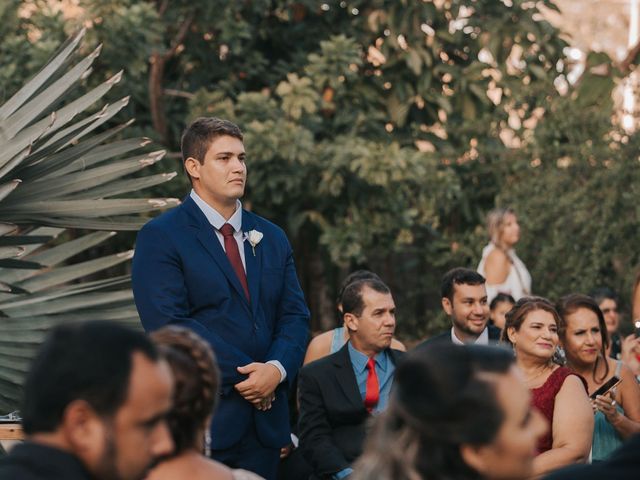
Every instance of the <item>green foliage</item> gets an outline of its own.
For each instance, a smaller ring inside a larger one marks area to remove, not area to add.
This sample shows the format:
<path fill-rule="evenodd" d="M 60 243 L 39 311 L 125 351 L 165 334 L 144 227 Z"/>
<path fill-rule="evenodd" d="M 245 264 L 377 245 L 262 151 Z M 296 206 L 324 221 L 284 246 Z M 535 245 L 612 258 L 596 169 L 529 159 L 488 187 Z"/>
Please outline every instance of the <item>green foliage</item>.
<path fill-rule="evenodd" d="M 571 292 L 587 293 L 595 287 L 609 285 L 621 294 L 622 305 L 628 304 L 631 287 L 640 262 L 636 239 L 640 231 L 638 202 L 640 174 L 638 155 L 640 141 L 636 135 L 629 135 L 611 123 L 611 111 L 598 105 L 585 108 L 584 103 L 571 96 L 554 98 L 532 141 L 512 159 L 514 168 L 507 187 L 501 193 L 501 201 L 515 206 L 524 229 L 524 237 L 518 249 L 529 266 L 534 280 L 534 291 L 554 299 Z M 591 96 L 587 77 L 575 92 Z M 596 81 L 592 88 L 600 92 L 602 82 Z M 609 88 L 604 98 L 609 99 L 611 92 Z"/>
<path fill-rule="evenodd" d="M 611 126 L 611 91 L 615 67 L 602 55 L 591 54 L 585 75 L 566 97 L 557 96 L 553 81 L 565 76 L 564 42 L 559 31 L 541 17 L 539 6 L 556 9 L 552 1 L 443 0 L 434 2 L 374 0 L 185 1 L 81 0 L 82 15 L 65 23 L 91 23 L 89 34 L 105 44 L 90 84 L 96 86 L 122 69 L 132 73 L 122 84 L 132 99 L 115 118 L 136 116 L 138 124 L 129 130 L 159 140 L 175 155 L 183 125 L 198 115 L 218 115 L 238 122 L 246 134 L 250 185 L 244 203 L 286 228 L 296 251 L 298 271 L 313 312 L 314 329 L 329 327 L 334 316 L 330 306 L 337 286 L 349 269 L 366 266 L 379 272 L 396 292 L 402 334 L 414 338 L 442 324 L 437 288 L 442 272 L 453 265 L 475 266 L 487 235 L 482 226 L 486 212 L 497 202 L 514 202 L 525 229 L 519 252 L 533 272 L 535 292 L 549 295 L 606 280 L 626 289 L 628 278 L 616 265 L 638 263 L 627 247 L 617 246 L 621 260 L 613 255 L 612 238 L 631 238 L 631 219 L 617 208 L 633 208 L 633 136 L 627 140 Z M 42 16 L 14 20 L 17 0 L 1 14 L 9 43 L 0 45 L 0 60 L 9 67 L 0 74 L 3 91 L 14 91 L 21 73 L 47 50 L 48 41 L 62 31 L 60 15 L 40 10 Z M 13 46 L 29 41 L 27 32 L 36 24 L 48 25 L 41 44 L 19 50 Z M 588 246 L 599 234 L 581 225 L 593 213 L 612 235 Z M 601 262 L 581 262 L 566 252 L 578 244 L 581 251 L 599 251 Z M 161 188 L 164 195 L 183 196 L 189 185 L 184 178 Z M 585 185 L 604 188 L 598 201 L 583 193 Z M 165 58 L 159 78 L 154 77 L 153 55 Z M 558 259 L 567 260 L 581 280 L 576 284 Z M 153 110 L 166 120 L 166 133 L 155 124 Z M 581 210 L 567 218 L 569 199 Z M 620 190 L 605 186 L 620 179 L 626 187 Z M 568 239 L 569 230 L 580 239 Z"/>
<path fill-rule="evenodd" d="M 77 262 L 77 256 L 113 236 L 113 230 L 136 230 L 146 221 L 140 214 L 176 205 L 178 201 L 168 198 L 128 198 L 122 196 L 170 180 L 176 173 L 144 176 L 139 173 L 162 158 L 164 151 L 129 155 L 150 143 L 148 138 L 133 138 L 117 141 L 109 141 L 126 127 L 127 123 L 96 133 L 128 103 L 128 98 L 96 106 L 121 78 L 119 73 L 86 92 L 76 92 L 74 88 L 88 76 L 100 49 L 96 49 L 84 58 L 76 59 L 73 54 L 84 34 L 82 30 L 62 45 L 46 65 L 0 107 L 0 316 L 0 407 L 1 411 L 14 409 L 19 398 L 21 382 L 29 360 L 49 327 L 62 322 L 97 319 L 112 319 L 135 324 L 139 323 L 127 275 L 97 280 L 89 279 L 93 275 L 126 263 L 132 256 L 132 250 Z M 108 231 L 81 235 L 77 231 L 66 232 L 58 226 Z"/>

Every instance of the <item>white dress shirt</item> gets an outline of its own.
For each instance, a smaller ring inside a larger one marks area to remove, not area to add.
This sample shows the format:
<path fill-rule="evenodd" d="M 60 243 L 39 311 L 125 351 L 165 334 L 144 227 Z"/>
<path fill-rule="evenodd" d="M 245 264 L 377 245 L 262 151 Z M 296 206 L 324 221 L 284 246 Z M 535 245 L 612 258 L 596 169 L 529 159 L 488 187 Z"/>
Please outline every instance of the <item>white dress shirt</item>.
<path fill-rule="evenodd" d="M 480 345 L 489 345 L 488 326 L 483 331 L 476 339 L 473 343 Z M 456 336 L 453 326 L 451 329 L 451 338 L 453 343 L 459 345 L 464 345 L 465 343 Z"/>
<path fill-rule="evenodd" d="M 230 218 L 227 221 L 221 214 L 208 204 L 192 189 L 190 193 L 191 197 L 213 227 L 217 237 L 224 251 L 226 252 L 224 245 L 224 238 L 220 230 L 224 224 L 228 223 L 234 228 L 234 238 L 238 244 L 238 248 L 245 273 L 246 273 L 246 267 L 244 246 L 245 234 L 242 230 L 242 203 L 237 199 L 236 209 Z M 276 360 L 270 360 L 266 362 L 272 364 L 280 371 L 281 377 L 280 383 L 286 379 L 287 373 L 280 361 Z"/>

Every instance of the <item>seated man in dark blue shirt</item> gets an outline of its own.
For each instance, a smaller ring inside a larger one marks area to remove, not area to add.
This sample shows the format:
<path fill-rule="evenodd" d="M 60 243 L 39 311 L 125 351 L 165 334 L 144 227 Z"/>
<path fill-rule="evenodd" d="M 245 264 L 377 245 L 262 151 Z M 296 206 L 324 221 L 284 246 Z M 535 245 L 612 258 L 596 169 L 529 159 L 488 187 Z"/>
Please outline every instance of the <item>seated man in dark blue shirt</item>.
<path fill-rule="evenodd" d="M 173 444 L 165 418 L 171 406 L 173 381 L 168 364 L 159 358 L 153 345 L 143 334 L 110 322 L 101 321 L 55 327 L 33 362 L 25 383 L 21 410 L 26 441 L 14 447 L 8 456 L 0 459 L 0 480 L 45 480 L 49 479 L 82 480 L 141 480 L 155 461 L 173 451 Z"/>
<path fill-rule="evenodd" d="M 398 358 L 403 352 L 391 349 L 390 345 L 395 329 L 395 305 L 389 288 L 379 279 L 364 279 L 351 284 L 346 288 L 342 298 L 343 304 L 344 322 L 349 331 L 349 342 L 338 352 L 309 364 L 302 369 L 299 376 L 300 425 L 300 444 L 303 454 L 313 468 L 316 478 L 343 479 L 351 474 L 351 463 L 361 454 L 366 431 L 366 423 L 370 416 L 383 410 L 386 406 Z"/>

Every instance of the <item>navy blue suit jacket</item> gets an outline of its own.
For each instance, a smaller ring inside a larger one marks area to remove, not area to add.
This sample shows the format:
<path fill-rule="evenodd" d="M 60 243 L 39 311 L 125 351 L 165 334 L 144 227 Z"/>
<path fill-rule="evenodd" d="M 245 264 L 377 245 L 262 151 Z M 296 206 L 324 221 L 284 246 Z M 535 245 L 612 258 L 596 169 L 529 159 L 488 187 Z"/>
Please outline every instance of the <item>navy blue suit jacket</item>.
<path fill-rule="evenodd" d="M 288 385 L 293 381 L 302 362 L 307 341 L 309 313 L 296 274 L 291 247 L 282 229 L 247 210 L 242 213 L 242 232 L 256 230 L 264 234 L 254 253 L 248 241 L 244 242 L 247 279 L 251 301 L 247 300 L 242 287 L 211 225 L 190 196 L 181 205 L 148 222 L 138 233 L 132 269 L 132 282 L 135 301 L 145 331 L 152 331 L 169 324 L 188 327 L 208 341 L 213 348 L 222 374 L 221 397 L 212 425 L 212 449 L 225 449 L 237 443 L 254 423 L 261 442 L 268 447 L 278 448 L 290 442 L 287 398 Z M 287 380 L 278 386 L 272 409 L 260 412 L 234 390 L 233 386 L 247 377 L 237 372 L 236 368 L 253 362 L 264 362 L 278 360 L 287 372 Z"/>
<path fill-rule="evenodd" d="M 302 368 L 298 381 L 300 410 L 299 424 L 300 446 L 304 456 L 314 470 L 316 478 L 326 478 L 350 466 L 362 453 L 363 446 L 368 429 L 368 420 L 372 417 L 365 408 L 348 351 L 347 343 L 341 349 L 334 353 L 310 363 Z M 403 356 L 404 352 L 388 348 L 389 358 L 396 366 Z"/>

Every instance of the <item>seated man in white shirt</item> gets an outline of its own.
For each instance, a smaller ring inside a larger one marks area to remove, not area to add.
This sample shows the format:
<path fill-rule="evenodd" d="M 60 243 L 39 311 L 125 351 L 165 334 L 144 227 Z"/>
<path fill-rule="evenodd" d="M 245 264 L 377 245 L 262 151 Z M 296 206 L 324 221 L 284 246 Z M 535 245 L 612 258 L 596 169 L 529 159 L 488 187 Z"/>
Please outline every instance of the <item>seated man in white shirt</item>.
<path fill-rule="evenodd" d="M 489 324 L 490 309 L 487 300 L 487 295 L 485 285 L 485 278 L 474 270 L 463 268 L 454 268 L 444 275 L 441 284 L 441 300 L 443 309 L 452 320 L 452 328 L 421 343 L 418 348 L 437 342 L 450 342 L 456 344 L 474 343 L 486 345 L 490 343 L 499 341 L 501 330 Z"/>

